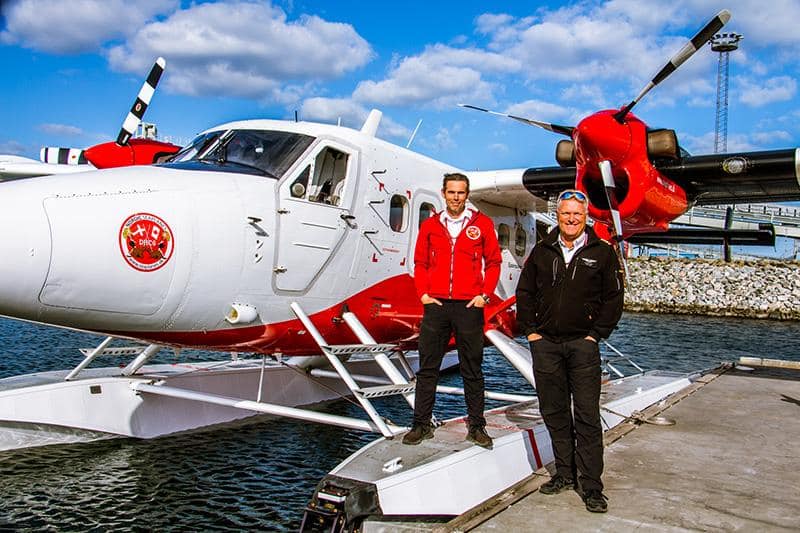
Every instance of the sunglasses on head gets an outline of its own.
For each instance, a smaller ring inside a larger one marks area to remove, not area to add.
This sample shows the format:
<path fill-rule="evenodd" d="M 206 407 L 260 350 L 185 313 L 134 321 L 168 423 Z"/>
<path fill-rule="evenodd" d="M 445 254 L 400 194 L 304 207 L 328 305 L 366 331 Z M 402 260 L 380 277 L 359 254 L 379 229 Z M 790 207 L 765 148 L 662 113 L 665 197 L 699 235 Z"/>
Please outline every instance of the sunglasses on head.
<path fill-rule="evenodd" d="M 587 196 L 583 192 L 576 190 L 566 190 L 559 194 L 557 200 L 558 202 L 566 200 L 575 199 L 581 202 L 588 202 Z"/>

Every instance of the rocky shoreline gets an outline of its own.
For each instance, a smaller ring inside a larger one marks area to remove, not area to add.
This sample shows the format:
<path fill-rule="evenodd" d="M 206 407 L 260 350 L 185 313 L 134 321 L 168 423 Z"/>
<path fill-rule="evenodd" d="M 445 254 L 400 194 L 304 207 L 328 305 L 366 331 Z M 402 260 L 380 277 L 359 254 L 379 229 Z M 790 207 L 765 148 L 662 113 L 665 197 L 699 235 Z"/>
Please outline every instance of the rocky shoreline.
<path fill-rule="evenodd" d="M 663 258 L 632 258 L 627 261 L 630 275 L 625 294 L 625 311 L 642 312 L 688 314 L 790 320 L 800 320 L 800 262 L 770 260 L 725 262 L 718 260 Z"/>

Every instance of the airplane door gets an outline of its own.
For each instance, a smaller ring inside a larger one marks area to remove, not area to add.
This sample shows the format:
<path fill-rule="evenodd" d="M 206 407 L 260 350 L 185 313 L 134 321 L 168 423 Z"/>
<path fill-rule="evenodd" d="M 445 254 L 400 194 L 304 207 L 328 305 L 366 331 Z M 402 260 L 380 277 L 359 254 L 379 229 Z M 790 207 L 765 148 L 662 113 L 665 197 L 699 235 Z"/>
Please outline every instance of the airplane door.
<path fill-rule="evenodd" d="M 311 286 L 336 252 L 350 227 L 352 217 L 349 209 L 356 186 L 358 167 L 358 152 L 337 143 L 324 141 L 279 185 L 277 248 L 275 256 L 274 283 L 277 290 L 292 291 L 305 291 Z"/>

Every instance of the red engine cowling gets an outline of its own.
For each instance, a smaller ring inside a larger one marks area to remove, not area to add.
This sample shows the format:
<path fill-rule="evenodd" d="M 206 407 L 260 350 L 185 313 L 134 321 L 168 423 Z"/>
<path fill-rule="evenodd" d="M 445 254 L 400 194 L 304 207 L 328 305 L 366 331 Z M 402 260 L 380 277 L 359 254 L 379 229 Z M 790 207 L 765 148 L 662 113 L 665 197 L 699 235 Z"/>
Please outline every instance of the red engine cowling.
<path fill-rule="evenodd" d="M 607 160 L 611 162 L 616 188 L 616 195 L 625 238 L 636 232 L 666 230 L 670 221 L 684 213 L 688 208 L 688 201 L 684 190 L 657 170 L 649 160 L 647 145 L 647 128 L 643 122 L 630 113 L 621 125 L 613 116 L 616 111 L 607 110 L 588 117 L 578 124 L 573 135 L 576 155 L 576 186 L 587 193 L 590 201 L 589 215 L 596 220 L 607 222 L 611 220 L 599 166 L 600 160 Z"/>
<path fill-rule="evenodd" d="M 109 168 L 134 165 L 148 165 L 157 162 L 159 158 L 173 154 L 180 150 L 180 147 L 169 143 L 147 139 L 132 138 L 126 145 L 120 145 L 113 141 L 93 146 L 85 150 L 85 158 L 97 168 Z"/>

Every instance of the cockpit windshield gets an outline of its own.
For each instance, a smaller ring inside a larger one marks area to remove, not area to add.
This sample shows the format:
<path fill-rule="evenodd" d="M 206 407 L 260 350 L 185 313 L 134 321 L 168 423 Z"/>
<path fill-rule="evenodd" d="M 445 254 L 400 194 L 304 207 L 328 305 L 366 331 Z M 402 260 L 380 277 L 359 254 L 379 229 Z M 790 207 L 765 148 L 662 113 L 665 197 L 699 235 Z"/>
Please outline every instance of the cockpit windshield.
<path fill-rule="evenodd" d="M 174 156 L 166 165 L 175 168 L 205 169 L 262 175 L 276 179 L 281 177 L 313 142 L 314 138 L 307 135 L 281 131 L 247 130 L 221 130 L 207 133 L 199 136 Z"/>

